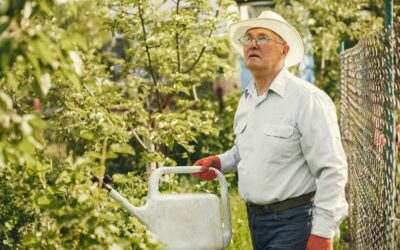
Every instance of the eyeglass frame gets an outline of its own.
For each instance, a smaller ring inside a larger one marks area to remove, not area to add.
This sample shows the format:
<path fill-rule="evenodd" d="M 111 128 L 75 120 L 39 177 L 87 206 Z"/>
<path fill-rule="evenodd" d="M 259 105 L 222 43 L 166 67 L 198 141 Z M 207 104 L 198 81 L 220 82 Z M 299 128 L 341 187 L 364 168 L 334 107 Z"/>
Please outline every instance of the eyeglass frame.
<path fill-rule="evenodd" d="M 256 44 L 259 45 L 267 44 L 269 41 L 273 41 L 279 44 L 284 45 L 287 43 L 285 41 L 281 42 L 273 39 L 271 38 L 267 35 L 262 35 L 254 37 L 246 35 L 242 35 L 238 40 L 239 42 L 242 46 L 246 46 L 251 44 L 254 38 L 256 40 Z M 243 38 L 250 38 L 249 42 L 247 43 L 242 42 L 241 39 Z M 261 43 L 260 44 L 258 38 L 266 38 L 266 41 Z"/>

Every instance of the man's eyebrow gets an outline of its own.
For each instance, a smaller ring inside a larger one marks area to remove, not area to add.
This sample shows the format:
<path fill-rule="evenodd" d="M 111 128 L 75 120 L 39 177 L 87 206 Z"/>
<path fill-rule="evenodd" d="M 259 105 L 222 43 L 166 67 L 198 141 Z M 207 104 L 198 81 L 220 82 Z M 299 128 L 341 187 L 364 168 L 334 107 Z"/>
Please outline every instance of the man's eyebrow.
<path fill-rule="evenodd" d="M 256 36 L 268 36 L 268 34 L 264 33 L 260 33 Z M 252 35 L 249 33 L 244 34 L 247 36 Z"/>

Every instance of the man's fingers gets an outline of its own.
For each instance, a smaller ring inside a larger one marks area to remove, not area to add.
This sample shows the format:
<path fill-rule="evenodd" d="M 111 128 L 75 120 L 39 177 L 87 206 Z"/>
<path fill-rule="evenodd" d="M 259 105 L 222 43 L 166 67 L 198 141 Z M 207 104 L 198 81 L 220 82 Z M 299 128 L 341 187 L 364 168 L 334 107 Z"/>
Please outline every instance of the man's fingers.
<path fill-rule="evenodd" d="M 201 166 L 201 172 L 192 174 L 193 177 L 202 179 L 208 181 L 215 179 L 217 176 L 217 175 L 213 170 L 209 170 L 210 167 L 213 167 L 213 161 L 206 158 L 202 158 L 204 159 L 197 160 L 194 164 L 194 166 Z"/>
<path fill-rule="evenodd" d="M 200 173 L 193 173 L 192 176 L 196 178 L 201 178 Z"/>
<path fill-rule="evenodd" d="M 204 165 L 201 166 L 201 171 L 204 172 L 208 171 L 209 167 L 210 166 Z"/>
<path fill-rule="evenodd" d="M 211 181 L 215 179 L 216 177 L 217 176 L 213 176 L 209 178 L 205 181 Z"/>
<path fill-rule="evenodd" d="M 209 174 L 207 170 L 206 172 L 202 172 L 200 175 L 202 179 L 207 180 L 209 176 Z"/>
<path fill-rule="evenodd" d="M 217 174 L 213 171 L 211 170 L 207 176 L 205 180 L 209 181 L 214 180 L 217 176 Z"/>
<path fill-rule="evenodd" d="M 201 160 L 197 160 L 194 164 L 194 166 L 201 166 L 203 162 L 203 159 L 199 159 Z"/>
<path fill-rule="evenodd" d="M 191 175 L 197 178 L 204 179 L 208 178 L 208 172 L 210 172 L 206 170 L 207 171 L 197 172 L 199 173 L 194 173 Z"/>
<path fill-rule="evenodd" d="M 209 171 L 197 173 L 193 173 L 192 176 L 196 178 L 202 179 L 208 181 L 210 181 L 216 178 L 217 176 L 217 175 L 213 170 L 209 170 Z"/>
<path fill-rule="evenodd" d="M 201 166 L 201 172 L 195 173 L 194 173 L 191 175 L 197 178 L 204 179 L 204 173 L 207 172 L 208 168 L 209 167 L 203 166 Z M 200 166 L 203 162 L 200 160 L 198 161 L 196 161 L 195 164 L 196 166 L 196 163 L 199 163 Z"/>
<path fill-rule="evenodd" d="M 214 171 L 213 170 L 209 170 L 207 171 L 202 173 L 202 178 L 206 180 L 210 180 L 214 179 L 216 175 Z"/>

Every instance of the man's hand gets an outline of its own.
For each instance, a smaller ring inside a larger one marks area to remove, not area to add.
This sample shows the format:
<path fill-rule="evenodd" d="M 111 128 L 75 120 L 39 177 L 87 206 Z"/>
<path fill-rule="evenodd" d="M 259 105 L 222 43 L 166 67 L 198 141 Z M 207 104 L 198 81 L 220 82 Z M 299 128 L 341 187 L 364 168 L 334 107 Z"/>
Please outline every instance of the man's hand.
<path fill-rule="evenodd" d="M 196 166 L 201 166 L 201 171 L 203 172 L 191 174 L 195 177 L 208 181 L 215 179 L 217 175 L 214 171 L 209 169 L 211 167 L 221 170 L 221 164 L 220 159 L 216 156 L 208 156 L 210 157 L 203 158 L 199 160 L 198 160 L 193 164 Z"/>
<path fill-rule="evenodd" d="M 308 240 L 306 250 L 333 250 L 333 239 L 331 238 L 326 238 L 311 234 Z"/>

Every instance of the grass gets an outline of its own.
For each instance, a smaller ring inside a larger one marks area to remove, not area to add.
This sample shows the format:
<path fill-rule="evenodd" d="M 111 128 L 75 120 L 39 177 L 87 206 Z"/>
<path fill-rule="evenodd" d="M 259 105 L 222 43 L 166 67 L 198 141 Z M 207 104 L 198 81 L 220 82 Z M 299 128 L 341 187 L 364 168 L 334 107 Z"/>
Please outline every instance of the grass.
<path fill-rule="evenodd" d="M 240 250 L 251 249 L 252 245 L 250 233 L 248 226 L 247 215 L 246 209 L 244 201 L 240 199 L 237 189 L 230 189 L 229 191 L 230 207 L 231 213 L 232 233 L 232 237 L 231 242 L 227 249 L 230 250 Z"/>

